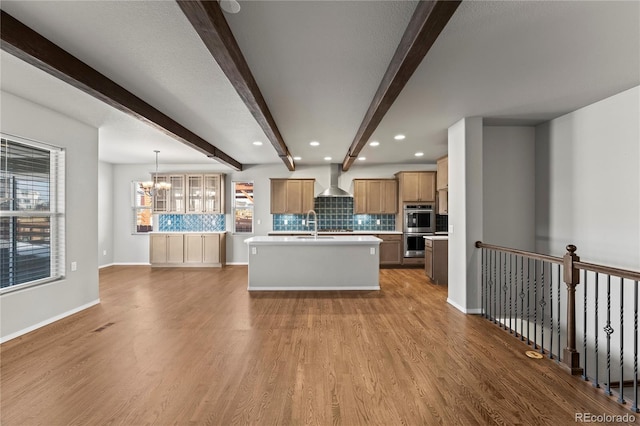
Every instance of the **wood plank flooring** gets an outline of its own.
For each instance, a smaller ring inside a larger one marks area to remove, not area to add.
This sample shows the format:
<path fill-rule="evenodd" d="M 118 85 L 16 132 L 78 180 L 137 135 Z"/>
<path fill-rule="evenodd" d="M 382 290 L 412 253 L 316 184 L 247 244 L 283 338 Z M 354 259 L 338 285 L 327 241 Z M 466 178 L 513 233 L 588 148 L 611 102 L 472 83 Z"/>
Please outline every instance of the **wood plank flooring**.
<path fill-rule="evenodd" d="M 528 347 L 478 316 L 466 316 L 446 303 L 446 287 L 431 285 L 421 269 L 382 269 L 380 292 L 247 292 L 247 267 L 231 265 L 222 269 L 156 269 L 124 266 L 107 268 L 100 273 L 101 304 L 1 345 L 0 421 L 1 425 L 141 425 L 145 424 L 272 425 L 574 425 L 574 412 L 620 415 L 631 413 L 579 379 L 565 374 L 553 361 L 528 359 L 524 353 Z"/>

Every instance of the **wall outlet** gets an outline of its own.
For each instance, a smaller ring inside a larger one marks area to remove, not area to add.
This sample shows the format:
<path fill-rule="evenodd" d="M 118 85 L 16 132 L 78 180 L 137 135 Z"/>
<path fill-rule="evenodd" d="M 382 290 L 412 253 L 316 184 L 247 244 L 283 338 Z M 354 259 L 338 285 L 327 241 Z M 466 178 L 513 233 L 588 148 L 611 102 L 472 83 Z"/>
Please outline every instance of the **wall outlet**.
<path fill-rule="evenodd" d="M 103 256 L 106 256 L 107 254 L 107 250 L 103 250 Z"/>
<path fill-rule="evenodd" d="M 169 218 L 167 221 L 167 225 L 171 225 L 172 223 L 172 222 Z"/>
<path fill-rule="evenodd" d="M 358 225 L 362 225 L 362 221 L 360 218 L 358 221 Z"/>
<path fill-rule="evenodd" d="M 261 220 L 259 219 L 257 219 L 257 224 L 260 225 L 261 224 Z"/>
<path fill-rule="evenodd" d="M 77 262 L 71 262 L 71 271 L 76 271 L 77 269 Z"/>
<path fill-rule="evenodd" d="M 257 254 L 257 247 L 252 247 L 251 249 L 251 253 L 254 255 Z"/>
<path fill-rule="evenodd" d="M 377 225 L 380 225 L 381 223 L 380 219 L 377 219 L 376 222 Z"/>
<path fill-rule="evenodd" d="M 375 255 L 375 247 L 371 247 L 370 249 L 370 253 L 371 255 Z"/>
<path fill-rule="evenodd" d="M 448 225 L 448 233 L 451 235 L 453 235 L 454 231 L 454 226 L 452 225 Z"/>
<path fill-rule="evenodd" d="M 302 223 L 303 226 L 306 225 L 306 220 L 304 219 L 303 218 Z"/>
<path fill-rule="evenodd" d="M 284 221 L 284 225 L 287 225 L 288 224 L 288 220 L 286 218 Z"/>

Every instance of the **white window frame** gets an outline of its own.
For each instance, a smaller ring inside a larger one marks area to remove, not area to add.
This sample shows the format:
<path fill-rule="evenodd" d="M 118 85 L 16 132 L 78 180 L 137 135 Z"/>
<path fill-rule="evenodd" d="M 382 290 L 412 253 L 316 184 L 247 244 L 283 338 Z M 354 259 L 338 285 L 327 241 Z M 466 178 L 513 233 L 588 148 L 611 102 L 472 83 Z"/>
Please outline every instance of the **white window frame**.
<path fill-rule="evenodd" d="M 50 160 L 49 177 L 49 210 L 38 210 L 27 208 L 19 208 L 19 204 L 12 202 L 18 198 L 18 194 L 10 195 L 12 190 L 7 187 L 2 188 L 0 192 L 5 198 L 0 197 L 0 217 L 19 218 L 36 218 L 40 217 L 49 219 L 49 259 L 50 269 L 48 277 L 33 280 L 0 288 L 0 294 L 3 294 L 39 285 L 64 278 L 65 272 L 65 150 L 62 148 L 4 133 L 0 133 L 1 141 L 2 160 L 0 166 L 0 184 L 9 185 L 11 175 L 8 171 L 8 160 L 7 149 L 10 142 L 33 148 L 35 150 L 48 151 Z M 18 255 L 10 250 L 17 242 L 12 240 L 9 234 L 10 239 L 6 241 L 7 256 L 12 257 Z"/>
<path fill-rule="evenodd" d="M 240 181 L 232 181 L 231 186 L 232 208 L 233 234 L 253 234 L 255 230 L 255 203 L 252 203 L 251 206 L 244 206 L 240 207 L 236 205 L 236 184 L 245 184 L 250 183 L 253 187 L 254 200 L 255 198 L 255 185 L 254 181 L 248 180 L 244 180 Z M 236 231 L 236 209 L 249 209 L 252 211 L 251 218 L 251 231 Z"/>
<path fill-rule="evenodd" d="M 137 193 L 137 189 L 142 185 L 143 181 L 131 181 L 131 195 L 132 217 L 132 235 L 146 235 L 153 231 L 154 216 L 153 207 L 153 195 L 151 201 L 150 206 L 143 206 L 138 202 Z M 138 211 L 146 211 L 150 214 L 151 222 L 151 228 L 147 231 L 139 231 L 137 225 Z"/>

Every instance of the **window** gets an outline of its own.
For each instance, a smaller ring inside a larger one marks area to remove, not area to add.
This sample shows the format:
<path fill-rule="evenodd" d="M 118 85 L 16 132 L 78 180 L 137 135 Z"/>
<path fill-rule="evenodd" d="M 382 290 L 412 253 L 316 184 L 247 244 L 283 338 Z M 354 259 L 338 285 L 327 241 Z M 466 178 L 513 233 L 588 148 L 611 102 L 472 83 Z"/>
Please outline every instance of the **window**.
<path fill-rule="evenodd" d="M 132 184 L 132 190 L 133 226 L 133 233 L 138 234 L 147 233 L 153 231 L 153 198 L 151 192 L 152 186 L 147 182 L 134 182 Z"/>
<path fill-rule="evenodd" d="M 0 140 L 0 291 L 4 292 L 57 279 L 64 275 L 64 150 L 10 136 L 3 136 Z"/>
<path fill-rule="evenodd" d="M 234 230 L 235 233 L 253 233 L 254 194 L 253 189 L 253 182 L 232 182 L 233 192 L 234 196 L 233 200 Z"/>

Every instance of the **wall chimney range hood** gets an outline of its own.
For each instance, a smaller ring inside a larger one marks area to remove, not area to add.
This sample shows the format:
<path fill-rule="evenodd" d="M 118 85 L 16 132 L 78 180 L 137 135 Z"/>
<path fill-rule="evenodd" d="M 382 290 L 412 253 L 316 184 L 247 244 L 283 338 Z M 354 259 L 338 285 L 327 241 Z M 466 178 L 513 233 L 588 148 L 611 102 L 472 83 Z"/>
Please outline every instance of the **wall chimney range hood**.
<path fill-rule="evenodd" d="M 317 193 L 317 197 L 353 197 L 350 193 L 338 187 L 338 179 L 341 172 L 341 164 L 337 163 L 338 164 L 330 164 L 330 186 L 324 191 L 318 194 Z"/>

